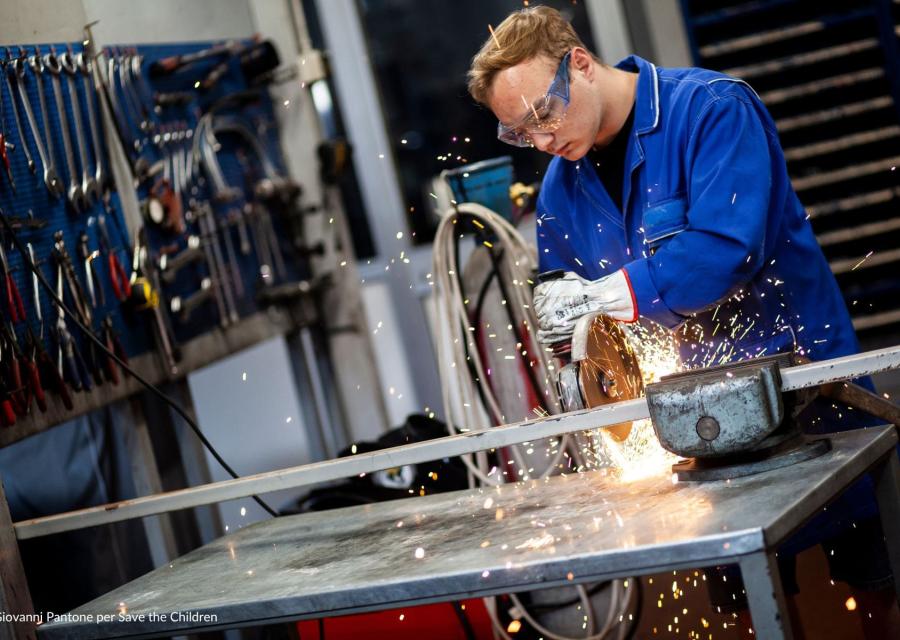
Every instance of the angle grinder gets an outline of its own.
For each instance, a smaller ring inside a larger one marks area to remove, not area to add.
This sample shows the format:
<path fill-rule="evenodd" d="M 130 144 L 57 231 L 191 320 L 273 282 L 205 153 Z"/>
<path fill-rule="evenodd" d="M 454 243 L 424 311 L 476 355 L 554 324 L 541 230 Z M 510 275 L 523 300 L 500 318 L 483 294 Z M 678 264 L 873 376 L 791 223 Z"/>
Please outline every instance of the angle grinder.
<path fill-rule="evenodd" d="M 602 314 L 589 314 L 577 320 L 572 339 L 550 345 L 554 355 L 561 362 L 557 378 L 557 387 L 562 407 L 565 412 L 597 407 L 608 404 L 642 397 L 644 390 L 643 382 L 636 354 L 616 321 Z M 632 422 L 624 422 L 605 429 L 616 441 L 624 441 L 631 431 Z M 541 273 L 538 277 L 539 282 L 545 282 L 562 277 L 565 273 L 562 269 Z"/>

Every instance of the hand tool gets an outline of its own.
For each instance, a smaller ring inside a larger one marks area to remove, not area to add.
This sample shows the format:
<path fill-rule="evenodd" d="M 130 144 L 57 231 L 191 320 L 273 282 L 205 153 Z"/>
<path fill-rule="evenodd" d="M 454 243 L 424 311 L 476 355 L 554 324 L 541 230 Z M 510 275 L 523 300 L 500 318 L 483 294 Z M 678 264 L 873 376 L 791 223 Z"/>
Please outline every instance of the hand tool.
<path fill-rule="evenodd" d="M 43 389 L 48 389 L 57 394 L 67 410 L 72 410 L 74 405 L 72 396 L 59 370 L 44 348 L 41 340 L 37 338 L 29 328 L 26 332 L 26 348 L 31 351 L 36 373 L 38 377 L 37 384 L 41 388 L 40 401 L 36 393 L 35 398 L 42 411 L 46 411 L 46 403 Z"/>
<path fill-rule="evenodd" d="M 33 174 L 36 172 L 36 164 L 32 156 L 25 137 L 20 117 L 15 93 L 9 78 L 9 74 L 14 72 L 12 66 L 12 55 L 10 50 L 7 46 L 6 51 L 7 60 L 3 64 L 3 73 L 4 79 L 10 98 L 10 102 L 12 106 L 14 120 L 20 142 L 26 157 L 29 171 Z"/>
<path fill-rule="evenodd" d="M 78 251 L 78 255 L 82 262 L 84 268 L 89 298 L 91 302 L 91 306 L 95 309 L 106 306 L 105 295 L 94 261 L 101 256 L 99 250 L 91 251 L 89 247 L 89 237 L 85 231 L 79 236 Z"/>
<path fill-rule="evenodd" d="M 115 58 L 110 52 L 103 50 L 107 56 L 107 79 L 103 79 L 102 73 L 96 64 L 92 64 L 95 83 L 100 95 L 106 102 L 117 137 L 121 143 L 133 174 L 141 182 L 146 176 L 150 166 L 146 159 L 141 156 L 142 141 L 132 136 L 130 131 L 131 125 L 124 114 L 118 99 L 115 78 Z"/>
<path fill-rule="evenodd" d="M 105 215 L 102 214 L 98 216 L 98 231 L 99 249 L 102 254 L 106 254 L 110 280 L 115 297 L 121 302 L 128 300 L 131 296 L 131 284 L 122 263 L 119 259 L 110 240 L 106 223 Z"/>
<path fill-rule="evenodd" d="M 51 196 L 58 197 L 64 193 L 64 187 L 54 167 L 52 149 L 51 145 L 45 148 L 30 99 L 25 84 L 25 65 L 26 59 L 24 50 L 20 48 L 20 56 L 12 61 L 18 90 L 24 106 L 28 123 L 43 167 L 43 179 L 46 187 Z M 41 78 L 35 74 L 34 79 L 38 89 L 42 119 L 48 136 L 48 145 L 51 143 L 42 82 Z M 40 66 L 40 56 L 32 56 L 26 60 L 33 69 Z"/>
<path fill-rule="evenodd" d="M 197 308 L 216 296 L 211 277 L 206 277 L 201 280 L 200 289 L 187 297 L 176 296 L 171 299 L 170 304 L 170 309 L 174 314 L 178 314 L 182 321 L 186 321 L 192 312 Z"/>
<path fill-rule="evenodd" d="M 131 293 L 129 301 L 137 310 L 150 310 L 153 315 L 156 338 L 163 356 L 166 369 L 169 374 L 175 374 L 178 370 L 177 363 L 182 357 L 167 317 L 160 303 L 160 284 L 157 268 L 151 256 L 145 228 L 140 228 L 136 234 L 132 266 Z"/>
<path fill-rule="evenodd" d="M 164 58 L 152 62 L 149 69 L 150 77 L 158 77 L 171 74 L 193 63 L 221 56 L 229 56 L 237 52 L 243 45 L 235 41 L 230 41 L 207 49 L 188 54 L 177 55 Z"/>
<path fill-rule="evenodd" d="M 14 178 L 12 173 L 10 160 L 8 154 L 9 149 L 15 150 L 15 146 L 8 142 L 3 132 L 0 130 L 0 160 L 3 163 L 10 186 L 14 194 L 16 194 L 16 190 Z M 2 114 L 2 110 L 0 110 L 0 122 L 2 122 L 4 117 Z"/>
<path fill-rule="evenodd" d="M 50 52 L 43 56 L 43 68 L 51 74 L 51 81 L 56 107 L 60 121 L 65 157 L 69 180 L 69 184 L 67 192 L 67 200 L 76 212 L 81 212 L 89 208 L 90 204 L 83 190 L 78 177 L 80 172 L 75 159 L 69 128 L 69 123 L 61 88 L 60 76 L 62 69 L 59 58 L 52 46 Z"/>
<path fill-rule="evenodd" d="M 6 130 L 5 103 L 2 99 L 2 94 L 0 94 L 0 160 L 3 163 L 10 186 L 15 195 L 16 189 L 8 153 L 10 151 L 15 151 L 15 145 L 9 142 L 6 137 Z M 14 103 L 14 97 L 10 91 L 10 98 Z M 6 66 L 1 61 L 0 65 Z M 5 74 L 5 67 L 2 72 Z"/>
<path fill-rule="evenodd" d="M 207 263 L 216 285 L 216 300 L 219 307 L 223 326 L 238 321 L 239 317 L 232 292 L 229 277 L 226 272 L 218 240 L 217 231 L 213 210 L 209 203 L 204 203 L 198 211 L 197 220 L 201 235 L 204 240 L 203 246 L 207 254 Z"/>
<path fill-rule="evenodd" d="M 25 380 L 28 390 L 28 403 L 30 408 L 31 399 L 33 399 L 42 413 L 47 412 L 47 403 L 44 388 L 37 357 L 38 356 L 36 343 L 37 339 L 29 325 L 26 330 L 25 348 L 22 350 L 23 354 L 23 358 L 22 362 L 25 374 Z M 50 364 L 52 369 L 52 361 Z"/>
<path fill-rule="evenodd" d="M 14 406 L 10 396 L 5 380 L 0 386 L 0 420 L 4 427 L 11 427 L 15 425 L 17 420 Z"/>
<path fill-rule="evenodd" d="M 230 276 L 236 298 L 243 299 L 245 294 L 243 280 L 232 235 L 231 227 L 234 226 L 230 214 L 226 214 L 226 219 L 223 225 L 223 234 L 228 263 L 230 270 Z"/>
<path fill-rule="evenodd" d="M 27 413 L 28 405 L 26 386 L 23 382 L 18 347 L 14 333 L 6 323 L 2 328 L 2 346 L 0 346 L 0 362 L 3 366 L 4 379 L 3 384 L 7 397 L 14 412 L 18 416 L 23 416 Z"/>
<path fill-rule="evenodd" d="M 93 65 L 89 58 L 85 56 L 84 52 L 80 52 L 75 55 L 75 63 L 82 76 L 83 86 L 86 100 L 88 119 L 92 142 L 93 154 L 95 165 L 93 180 L 89 180 L 88 189 L 92 192 L 96 200 L 100 200 L 102 194 L 108 185 L 104 161 L 105 153 L 100 137 L 100 130 L 97 124 L 97 107 L 94 101 L 94 95 L 95 89 L 92 81 Z"/>
<path fill-rule="evenodd" d="M 185 267 L 204 259 L 205 255 L 201 245 L 201 238 L 196 235 L 190 235 L 187 239 L 187 247 L 174 255 L 163 254 L 160 258 L 159 263 L 161 278 L 164 283 L 171 285 L 175 280 L 179 271 Z"/>
<path fill-rule="evenodd" d="M 40 281 L 36 273 L 32 272 L 32 292 L 34 312 L 39 328 L 39 336 L 35 335 L 30 322 L 26 327 L 26 352 L 30 354 L 29 376 L 36 402 L 42 412 L 47 409 L 44 390 L 49 384 L 49 388 L 59 395 L 67 409 L 72 409 L 72 401 L 69 393 L 50 357 L 43 348 L 44 326 L 40 294 Z M 41 269 L 31 243 L 26 243 L 26 249 L 31 263 L 35 269 Z"/>
<path fill-rule="evenodd" d="M 62 230 L 54 232 L 54 247 L 52 253 L 53 260 L 57 267 L 59 277 L 63 278 L 69 290 L 71 302 L 79 320 L 86 326 L 91 326 L 92 315 L 79 281 L 75 272 L 72 260 L 65 245 Z M 60 299 L 64 299 L 63 295 L 64 291 L 60 289 Z"/>
<path fill-rule="evenodd" d="M 66 74 L 70 100 L 72 106 L 77 146 L 81 169 L 81 191 L 87 203 L 93 195 L 98 203 L 101 193 L 95 178 L 90 172 L 87 149 L 87 144 L 84 131 L 84 121 L 82 114 L 80 100 L 74 76 L 79 73 L 77 63 L 70 49 L 59 55 L 59 65 Z"/>
<path fill-rule="evenodd" d="M 0 268 L 6 290 L 6 295 L 7 307 L 10 321 L 14 323 L 27 320 L 22 299 L 9 266 L 4 246 L 4 238 L 0 235 Z"/>
<path fill-rule="evenodd" d="M 65 320 L 65 312 L 62 306 L 57 303 L 57 322 L 55 328 L 55 335 L 58 346 L 58 369 L 63 380 L 75 391 L 90 391 L 92 387 L 91 374 L 75 343 L 74 338 L 68 330 Z M 55 255 L 57 274 L 57 295 L 60 300 L 64 300 L 64 282 L 69 281 L 70 291 L 72 287 L 70 272 L 71 266 L 64 249 L 55 249 Z M 57 243 L 61 243 L 61 232 L 57 232 L 59 236 Z M 73 299 L 77 299 L 78 295 L 71 291 Z M 87 321 L 86 326 L 91 326 Z"/>
<path fill-rule="evenodd" d="M 557 386 L 563 410 L 567 412 L 581 409 L 594 408 L 619 401 L 641 397 L 644 389 L 643 382 L 636 354 L 618 324 L 606 316 L 595 314 L 584 316 L 576 324 L 571 343 L 553 345 L 553 353 L 564 364 L 558 369 Z M 616 440 L 623 441 L 628 437 L 632 426 L 631 421 L 610 427 L 609 432 Z"/>
<path fill-rule="evenodd" d="M 137 74 L 140 75 L 140 60 L 136 53 L 125 52 L 119 58 L 119 71 L 120 83 L 127 102 L 131 105 L 132 111 L 139 120 L 139 127 L 142 132 L 149 133 L 155 129 L 155 125 L 135 86 L 134 67 L 137 63 Z"/>
<path fill-rule="evenodd" d="M 125 365 L 129 364 L 128 356 L 121 342 L 115 332 L 111 316 L 106 316 L 103 321 L 102 326 L 103 336 L 107 349 L 111 350 Z M 119 374 L 119 367 L 111 357 L 106 357 L 104 369 L 106 377 L 113 385 L 117 385 L 120 379 Z M 123 369 L 124 372 L 127 376 L 128 371 Z"/>

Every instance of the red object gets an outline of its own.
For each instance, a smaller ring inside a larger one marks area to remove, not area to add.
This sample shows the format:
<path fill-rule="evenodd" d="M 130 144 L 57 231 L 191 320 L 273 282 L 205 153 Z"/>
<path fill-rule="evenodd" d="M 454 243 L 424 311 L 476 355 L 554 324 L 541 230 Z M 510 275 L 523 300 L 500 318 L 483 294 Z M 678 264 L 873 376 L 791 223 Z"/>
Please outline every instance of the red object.
<path fill-rule="evenodd" d="M 131 284 L 123 267 L 117 256 L 109 248 L 108 263 L 110 273 L 110 277 L 115 297 L 120 301 L 126 301 L 131 295 Z"/>
<path fill-rule="evenodd" d="M 390 638 L 396 640 L 466 640 L 466 634 L 452 602 L 403 607 L 384 611 L 327 618 L 319 620 L 306 620 L 297 623 L 297 630 L 302 640 L 358 640 L 362 638 Z M 492 639 L 491 621 L 481 599 L 469 599 L 459 603 L 466 608 L 460 613 L 464 613 L 476 639 Z M 320 636 L 320 628 L 325 632 Z"/>

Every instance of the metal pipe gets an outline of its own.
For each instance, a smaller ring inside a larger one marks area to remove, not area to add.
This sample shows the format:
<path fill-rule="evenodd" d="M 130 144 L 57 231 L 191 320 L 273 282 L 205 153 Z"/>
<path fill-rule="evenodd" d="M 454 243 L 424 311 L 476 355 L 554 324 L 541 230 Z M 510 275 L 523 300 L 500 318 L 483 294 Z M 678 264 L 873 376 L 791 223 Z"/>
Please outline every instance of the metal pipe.
<path fill-rule="evenodd" d="M 414 464 L 563 435 L 570 432 L 588 430 L 646 418 L 649 414 L 645 398 L 639 398 L 600 407 L 516 423 L 352 456 L 253 475 L 160 494 L 152 495 L 14 523 L 17 538 L 21 540 L 219 502 L 330 481 L 410 464 Z M 781 371 L 783 392 L 859 377 L 900 367 L 900 345 L 879 350 L 791 367 Z"/>

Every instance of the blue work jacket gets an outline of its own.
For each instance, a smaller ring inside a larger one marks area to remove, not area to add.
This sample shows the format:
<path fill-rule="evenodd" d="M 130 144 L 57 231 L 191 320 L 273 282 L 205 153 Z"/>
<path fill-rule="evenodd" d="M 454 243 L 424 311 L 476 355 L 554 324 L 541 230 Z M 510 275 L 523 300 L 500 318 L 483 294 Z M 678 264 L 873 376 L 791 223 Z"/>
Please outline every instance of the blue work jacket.
<path fill-rule="evenodd" d="M 614 204 L 587 158 L 575 162 L 554 157 L 546 173 L 537 206 L 539 270 L 566 269 L 593 280 L 625 268 L 640 315 L 677 331 L 683 364 L 692 368 L 793 350 L 819 360 L 858 352 L 858 344 L 844 300 L 789 179 L 775 124 L 759 97 L 746 82 L 712 71 L 696 68 L 664 69 L 634 55 L 617 64 L 618 68 L 638 73 L 632 133 L 626 148 L 621 210 Z M 826 432 L 860 425 L 829 403 L 820 403 L 805 429 Z M 856 493 L 848 510 L 858 515 L 875 510 L 872 501 Z"/>
<path fill-rule="evenodd" d="M 844 301 L 790 181 L 774 122 L 756 93 L 744 81 L 700 68 L 664 69 L 633 55 L 616 66 L 638 74 L 633 127 L 626 151 L 621 210 L 614 204 L 587 158 L 574 162 L 556 157 L 547 169 L 538 203 L 538 245 L 541 271 L 563 268 L 593 280 L 625 267 L 640 314 L 678 332 L 684 365 L 694 368 L 795 349 L 815 360 L 855 353 L 859 347 Z"/>

